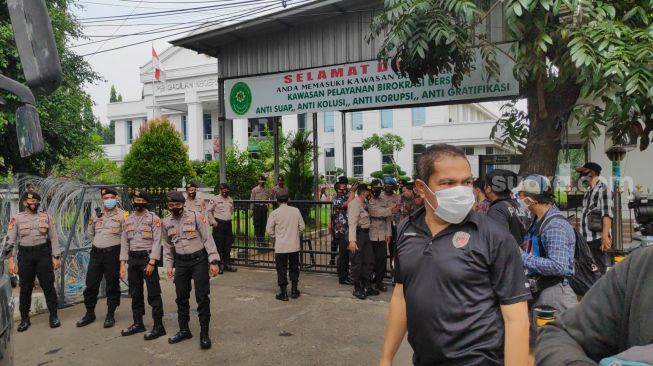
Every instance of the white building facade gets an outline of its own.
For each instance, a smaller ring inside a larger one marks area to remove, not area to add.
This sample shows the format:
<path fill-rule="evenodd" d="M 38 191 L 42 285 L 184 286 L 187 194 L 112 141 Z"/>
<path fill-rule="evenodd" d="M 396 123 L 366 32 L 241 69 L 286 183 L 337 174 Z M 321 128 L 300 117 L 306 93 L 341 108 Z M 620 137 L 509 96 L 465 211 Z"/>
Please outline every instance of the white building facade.
<path fill-rule="evenodd" d="M 484 103 L 417 108 L 405 108 L 345 113 L 345 140 L 343 149 L 343 131 L 342 114 L 338 112 L 317 113 L 318 163 L 320 174 L 328 176 L 333 175 L 337 169 L 343 169 L 343 155 L 346 155 L 346 171 L 349 176 L 368 178 L 372 172 L 380 170 L 383 162 L 390 162 L 389 157 L 384 157 L 377 149 L 362 151 L 362 140 L 374 134 L 392 133 L 402 137 L 405 147 L 394 155 L 394 159 L 408 175 L 412 175 L 416 157 L 428 146 L 437 143 L 448 143 L 459 146 L 470 156 L 509 153 L 498 140 L 489 137 L 499 112 L 497 103 Z M 160 82 L 153 80 L 152 66 L 149 62 L 140 68 L 140 77 L 143 84 L 143 99 L 136 101 L 111 103 L 107 105 L 107 118 L 115 123 L 115 144 L 104 146 L 107 157 L 120 163 L 129 151 L 132 142 L 138 137 L 140 129 L 149 119 L 166 117 L 181 134 L 191 160 L 217 160 L 220 149 L 218 135 L 218 111 L 219 107 L 217 65 L 215 59 L 181 48 L 171 47 L 160 54 L 161 63 L 166 81 Z M 236 146 L 242 150 L 255 150 L 255 139 L 262 136 L 266 124 L 271 131 L 272 118 L 234 120 L 225 126 L 226 149 Z M 284 134 L 303 129 L 313 130 L 313 114 L 305 115 L 287 115 L 281 117 L 281 127 Z"/>

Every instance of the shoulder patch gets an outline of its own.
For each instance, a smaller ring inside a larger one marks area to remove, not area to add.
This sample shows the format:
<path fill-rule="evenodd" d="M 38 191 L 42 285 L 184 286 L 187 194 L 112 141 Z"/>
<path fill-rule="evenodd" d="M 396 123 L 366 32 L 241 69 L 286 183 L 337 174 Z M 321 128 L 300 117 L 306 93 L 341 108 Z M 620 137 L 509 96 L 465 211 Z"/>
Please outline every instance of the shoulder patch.
<path fill-rule="evenodd" d="M 16 218 L 15 217 L 11 217 L 10 220 L 10 224 L 12 224 L 16 222 Z"/>

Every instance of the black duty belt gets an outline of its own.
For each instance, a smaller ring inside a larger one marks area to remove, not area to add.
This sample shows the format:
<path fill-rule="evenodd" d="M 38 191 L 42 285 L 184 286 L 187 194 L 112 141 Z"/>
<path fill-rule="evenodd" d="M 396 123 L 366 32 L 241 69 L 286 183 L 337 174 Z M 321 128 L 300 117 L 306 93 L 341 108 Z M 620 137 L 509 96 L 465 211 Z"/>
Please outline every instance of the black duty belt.
<path fill-rule="evenodd" d="M 120 248 L 120 244 L 112 246 L 105 248 L 101 248 L 94 246 L 92 247 L 91 252 L 96 253 L 107 253 L 115 251 L 115 250 Z"/>
<path fill-rule="evenodd" d="M 206 255 L 207 254 L 205 249 L 201 249 L 201 250 L 188 254 L 179 254 L 175 253 L 175 260 L 179 260 L 188 261 L 196 259 Z"/>
<path fill-rule="evenodd" d="M 254 204 L 254 207 L 262 208 L 263 207 L 267 207 L 267 205 L 265 204 Z"/>
<path fill-rule="evenodd" d="M 362 228 L 358 227 L 357 230 L 358 231 L 366 233 L 367 233 L 371 230 L 368 228 Z"/>
<path fill-rule="evenodd" d="M 23 246 L 19 245 L 19 251 L 26 252 L 30 252 L 39 251 L 50 248 L 51 244 L 47 242 L 42 244 L 31 246 Z"/>
<path fill-rule="evenodd" d="M 230 220 L 224 220 L 216 219 L 218 223 L 231 224 L 232 221 Z"/>
<path fill-rule="evenodd" d="M 142 250 L 140 251 L 129 251 L 129 257 L 135 258 L 138 259 L 149 258 L 150 254 L 150 251 L 146 250 Z"/>

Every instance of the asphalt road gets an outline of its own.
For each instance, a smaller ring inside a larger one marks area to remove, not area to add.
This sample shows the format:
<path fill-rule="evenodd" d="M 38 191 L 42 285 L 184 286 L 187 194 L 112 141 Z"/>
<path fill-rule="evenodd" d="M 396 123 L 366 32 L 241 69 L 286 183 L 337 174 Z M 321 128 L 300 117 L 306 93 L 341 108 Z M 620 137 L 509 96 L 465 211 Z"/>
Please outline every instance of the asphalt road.
<path fill-rule="evenodd" d="M 211 333 L 213 348 L 207 351 L 199 350 L 199 327 L 196 314 L 191 314 L 191 328 L 194 338 L 175 345 L 168 345 L 167 336 L 153 341 L 144 341 L 141 334 L 123 338 L 119 331 L 131 324 L 130 299 L 124 298 L 116 314 L 118 322 L 114 328 L 104 329 L 102 325 L 106 307 L 105 301 L 101 300 L 96 311 L 98 318 L 95 323 L 83 328 L 76 328 L 75 322 L 83 316 L 84 306 L 79 304 L 59 311 L 62 325 L 59 329 L 49 329 L 47 315 L 32 317 L 32 326 L 27 332 L 15 334 L 15 365 L 64 365 L 68 366 L 125 365 L 332 365 L 377 365 L 382 344 L 390 292 L 363 302 L 351 297 L 351 287 L 339 285 L 335 276 L 302 273 L 300 279 L 301 298 L 286 303 L 273 299 L 276 288 L 276 275 L 273 271 L 245 269 L 241 267 L 238 272 L 223 275 L 211 281 Z M 178 330 L 172 281 L 162 280 L 165 316 L 164 323 L 169 336 Z M 395 366 L 410 365 L 412 352 L 405 341 L 397 356 Z M 153 321 L 146 315 L 146 327 L 150 328 Z M 196 308 L 191 294 L 191 308 Z"/>

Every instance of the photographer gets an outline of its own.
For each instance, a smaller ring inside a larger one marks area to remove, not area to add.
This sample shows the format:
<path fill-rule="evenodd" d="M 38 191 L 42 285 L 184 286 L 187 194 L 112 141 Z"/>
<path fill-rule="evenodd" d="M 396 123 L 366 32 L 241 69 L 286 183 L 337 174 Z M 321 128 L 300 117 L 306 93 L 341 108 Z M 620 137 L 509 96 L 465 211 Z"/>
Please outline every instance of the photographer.
<path fill-rule="evenodd" d="M 520 205 L 527 207 L 534 217 L 534 221 L 528 231 L 526 243 L 522 248 L 522 259 L 524 266 L 528 271 L 529 282 L 534 299 L 530 305 L 530 309 L 540 305 L 547 305 L 561 311 L 574 306 L 578 303 L 577 298 L 568 280 L 574 273 L 574 251 L 576 238 L 574 230 L 570 223 L 562 216 L 559 210 L 553 203 L 553 195 L 550 183 L 546 177 L 538 175 L 530 175 L 523 180 L 515 190 L 519 194 Z M 535 340 L 534 324 L 531 324 L 531 341 Z"/>

